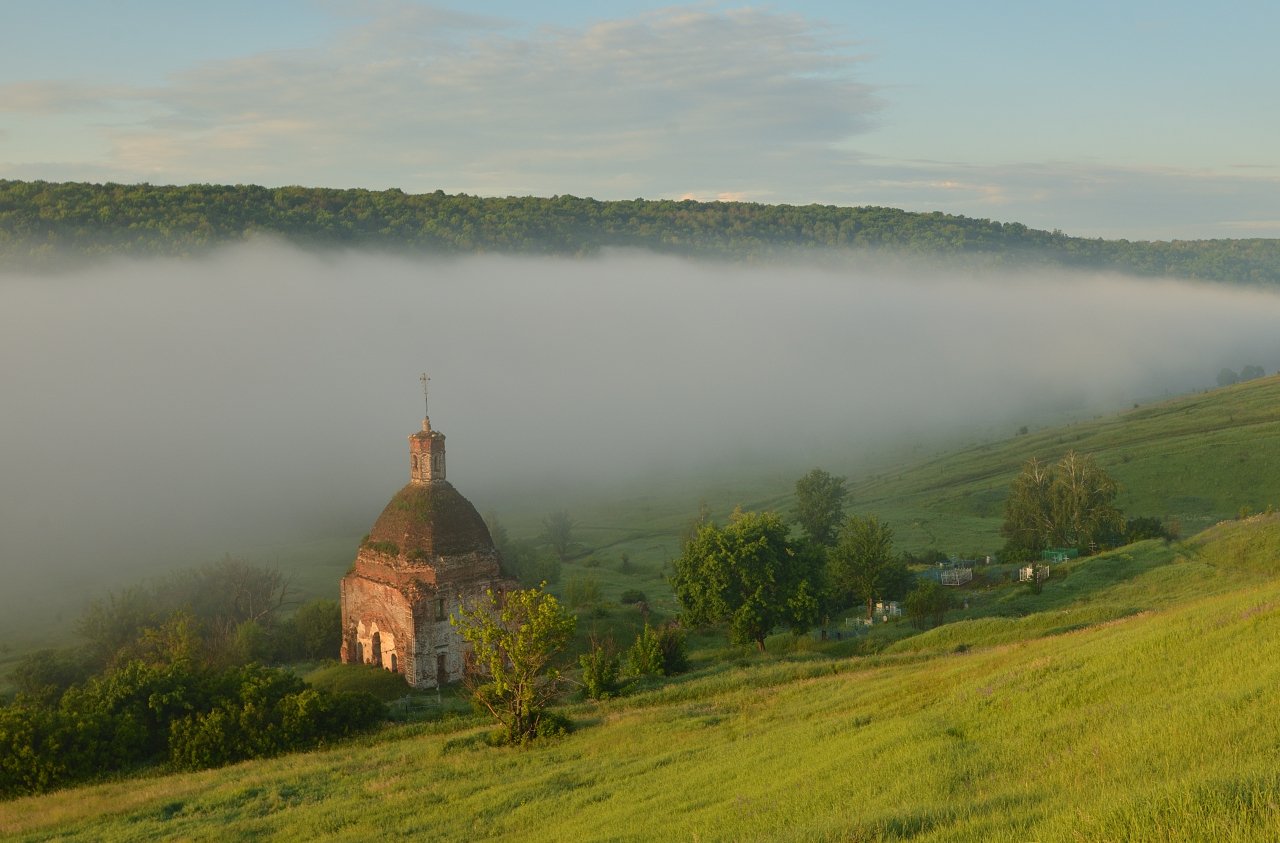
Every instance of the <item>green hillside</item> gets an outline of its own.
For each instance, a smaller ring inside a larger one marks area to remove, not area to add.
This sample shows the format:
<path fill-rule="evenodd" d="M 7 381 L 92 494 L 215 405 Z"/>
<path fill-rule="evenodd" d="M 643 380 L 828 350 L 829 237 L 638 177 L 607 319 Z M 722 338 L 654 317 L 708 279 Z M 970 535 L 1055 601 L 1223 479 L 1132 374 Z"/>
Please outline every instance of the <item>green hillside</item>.
<path fill-rule="evenodd" d="M 484 197 L 430 193 L 209 184 L 174 186 L 0 181 L 0 267 L 53 267 L 105 256 L 193 255 L 214 246 L 265 234 L 311 248 L 357 248 L 450 254 L 484 252 L 584 255 L 606 248 L 637 248 L 672 254 L 708 256 L 738 260 L 825 250 L 869 250 L 945 259 L 951 265 L 1010 266 L 1047 265 L 1253 284 L 1280 284 L 1280 239 L 1264 239 L 1137 242 L 1081 238 L 1010 223 L 939 213 L 914 213 L 891 208 L 652 200 L 603 201 L 576 197 Z"/>
<path fill-rule="evenodd" d="M 1186 537 L 1222 520 L 1280 505 L 1280 375 L 1139 407 L 1116 415 L 971 446 L 874 474 L 850 476 L 850 511 L 878 515 L 893 527 L 897 547 L 917 553 L 931 548 L 970 556 L 994 553 L 1005 543 L 1000 531 L 1008 486 L 1029 457 L 1056 462 L 1069 448 L 1092 455 L 1121 485 L 1118 503 L 1128 517 L 1151 516 L 1175 522 Z M 654 488 L 633 496 L 596 497 L 571 508 L 583 546 L 596 549 L 582 558 L 605 561 L 593 574 L 624 589 L 628 580 L 612 572 L 621 553 L 627 553 L 653 586 L 660 588 L 659 567 L 678 552 L 678 535 L 705 502 L 712 516 L 721 519 L 733 508 L 792 510 L 794 482 L 808 466 L 796 466 L 792 474 L 761 474 L 685 488 Z M 541 512 L 511 519 L 513 534 L 536 535 Z M 585 573 L 571 564 L 566 571 Z"/>
<path fill-rule="evenodd" d="M 1189 535 L 1245 509 L 1255 513 L 1280 504 L 1280 375 L 1138 408 L 1110 417 L 1031 433 L 996 443 L 974 446 L 902 469 L 855 480 L 851 485 L 855 510 L 878 513 L 893 524 L 900 544 L 909 548 L 937 547 L 945 551 L 992 552 L 1002 543 L 999 532 L 1007 488 L 1022 464 L 1031 456 L 1054 461 L 1069 449 L 1092 455 L 1122 486 L 1117 503 L 1129 516 L 1154 516 L 1180 523 L 1182 535 Z"/>
<path fill-rule="evenodd" d="M 1280 822 L 1280 777 L 1276 763 L 1280 721 L 1274 717 L 1280 662 L 1264 656 L 1280 646 L 1280 517 L 1261 516 L 1216 527 L 1181 545 L 1150 542 L 1059 568 L 1038 596 L 1009 586 L 1009 599 L 1042 600 L 1043 607 L 1017 619 L 954 622 L 870 657 L 849 657 L 846 645 L 783 637 L 770 642 L 775 655 L 727 654 L 662 687 L 603 704 L 578 704 L 567 709 L 579 728 L 568 737 L 524 750 L 489 748 L 477 723 L 464 719 L 393 728 L 336 749 L 199 773 L 117 782 L 0 804 L 0 834 L 13 840 L 294 839 L 366 840 L 371 838 L 568 840 L 733 839 L 808 840 L 1267 840 Z"/>

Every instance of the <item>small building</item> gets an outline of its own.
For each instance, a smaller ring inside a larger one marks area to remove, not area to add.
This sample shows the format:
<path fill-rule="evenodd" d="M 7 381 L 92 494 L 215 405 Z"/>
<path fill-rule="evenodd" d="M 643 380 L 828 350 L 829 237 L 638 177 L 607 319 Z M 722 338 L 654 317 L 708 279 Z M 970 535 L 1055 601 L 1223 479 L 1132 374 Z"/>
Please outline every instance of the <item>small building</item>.
<path fill-rule="evenodd" d="M 1049 568 L 1048 564 L 1036 563 L 1023 566 L 1019 569 L 1019 582 L 1042 582 L 1047 580 L 1049 575 Z"/>
<path fill-rule="evenodd" d="M 393 496 L 358 549 L 351 571 L 341 580 L 342 662 L 373 664 L 404 675 L 411 687 L 430 688 L 462 679 L 467 655 L 464 641 L 448 620 L 460 603 L 479 600 L 487 589 L 505 590 L 516 586 L 503 576 L 489 530 L 475 507 L 446 480 L 445 437 L 424 417 L 421 430 L 409 436 L 410 482 Z"/>
<path fill-rule="evenodd" d="M 874 616 L 882 621 L 885 621 L 902 616 L 902 610 L 899 601 L 880 601 L 875 604 L 874 611 Z"/>

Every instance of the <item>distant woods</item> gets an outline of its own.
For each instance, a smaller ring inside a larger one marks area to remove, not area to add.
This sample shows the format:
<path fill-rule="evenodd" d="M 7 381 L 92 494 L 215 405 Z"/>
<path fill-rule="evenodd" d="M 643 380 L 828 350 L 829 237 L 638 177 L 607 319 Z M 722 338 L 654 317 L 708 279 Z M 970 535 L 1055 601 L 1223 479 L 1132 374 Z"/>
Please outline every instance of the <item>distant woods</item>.
<path fill-rule="evenodd" d="M 608 248 L 641 248 L 662 253 L 727 257 L 755 257 L 821 248 L 865 249 L 1008 266 L 1044 265 L 1257 284 L 1280 284 L 1280 239 L 1141 242 L 1079 238 L 1008 223 L 937 213 L 915 213 L 889 208 L 650 200 L 601 201 L 571 196 L 487 198 L 449 194 L 243 185 L 160 186 L 0 180 L 0 266 L 44 268 L 101 256 L 187 256 L 257 235 L 275 236 L 303 246 L 451 254 L 481 252 L 582 255 Z"/>

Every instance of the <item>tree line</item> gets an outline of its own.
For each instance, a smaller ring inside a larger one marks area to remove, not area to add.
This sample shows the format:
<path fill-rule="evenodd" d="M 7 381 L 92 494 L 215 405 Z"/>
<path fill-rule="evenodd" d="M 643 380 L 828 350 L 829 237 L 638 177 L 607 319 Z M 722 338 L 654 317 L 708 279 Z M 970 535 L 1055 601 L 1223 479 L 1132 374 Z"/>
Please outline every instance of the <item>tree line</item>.
<path fill-rule="evenodd" d="M 892 528 L 874 515 L 844 514 L 848 493 L 845 479 L 816 468 L 796 482 L 794 524 L 801 534 L 793 536 L 793 525 L 776 512 L 745 512 L 737 509 L 723 525 L 702 516 L 692 529 L 674 566 L 671 584 L 681 608 L 681 620 L 697 627 L 723 623 L 734 643 L 753 644 L 763 652 L 766 638 L 775 628 L 786 628 L 799 635 L 824 622 L 830 614 L 860 602 L 866 608 L 866 618 L 871 621 L 877 600 L 906 600 L 917 624 L 936 619 L 945 611 L 950 598 L 930 580 L 921 580 L 908 569 L 906 558 L 894 552 Z"/>
<path fill-rule="evenodd" d="M 0 180 L 0 265 L 40 268 L 104 256 L 187 256 L 256 235 L 271 235 L 306 247 L 359 248 L 450 254 L 485 252 L 584 255 L 608 248 L 639 248 L 673 254 L 747 258 L 815 249 L 868 249 L 997 265 L 1047 265 L 1256 284 L 1280 284 L 1280 239 L 1256 239 L 1135 242 L 1074 237 L 1022 225 L 941 213 L 918 213 L 889 208 L 632 199 L 607 201 L 565 195 L 549 197 L 486 197 L 432 193 L 204 184 L 171 186 Z"/>

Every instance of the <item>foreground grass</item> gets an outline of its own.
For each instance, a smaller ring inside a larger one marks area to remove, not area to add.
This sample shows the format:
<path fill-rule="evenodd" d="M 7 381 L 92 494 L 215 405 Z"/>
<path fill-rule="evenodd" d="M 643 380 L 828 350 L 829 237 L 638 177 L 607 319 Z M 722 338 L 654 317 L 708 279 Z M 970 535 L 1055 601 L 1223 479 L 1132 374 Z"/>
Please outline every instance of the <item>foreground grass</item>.
<path fill-rule="evenodd" d="M 1274 716 L 1280 675 L 1280 580 L 1280 522 L 1271 518 L 1224 525 L 1182 546 L 1136 546 L 1102 586 L 1085 587 L 1105 574 L 1082 567 L 1033 596 L 1043 607 L 1013 621 L 1027 625 L 1003 643 L 965 632 L 966 653 L 927 649 L 855 659 L 800 653 L 793 658 L 725 660 L 676 682 L 609 703 L 571 708 L 579 731 L 561 740 L 524 750 L 489 748 L 477 726 L 445 722 L 395 728 L 339 748 L 194 774 L 113 783 L 0 804 L 0 835 L 19 840 L 278 839 L 360 840 L 395 835 L 429 839 L 612 840 L 678 839 L 863 840 L 1270 840 L 1280 824 L 1280 723 Z M 1133 611 L 1061 624 L 1054 618 L 1088 603 Z M 993 615 L 949 627 L 997 621 Z"/>

